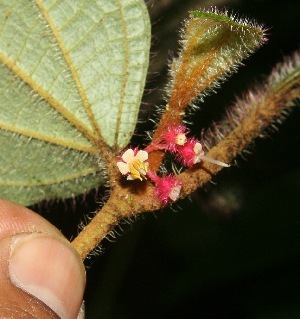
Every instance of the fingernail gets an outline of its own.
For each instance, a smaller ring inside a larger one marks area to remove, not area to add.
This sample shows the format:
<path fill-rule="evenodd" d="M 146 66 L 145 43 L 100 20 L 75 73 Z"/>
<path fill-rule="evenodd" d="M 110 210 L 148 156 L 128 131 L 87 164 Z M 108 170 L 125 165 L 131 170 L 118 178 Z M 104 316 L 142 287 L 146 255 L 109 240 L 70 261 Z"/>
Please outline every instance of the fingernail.
<path fill-rule="evenodd" d="M 78 314 L 77 319 L 84 319 L 85 317 L 85 305 L 84 300 L 81 305 L 80 310 Z"/>
<path fill-rule="evenodd" d="M 67 242 L 44 234 L 20 234 L 13 237 L 11 243 L 9 269 L 10 278 L 13 284 L 39 299 L 49 307 L 62 319 L 73 319 L 77 317 L 82 301 L 85 284 L 84 268 L 79 257 Z"/>

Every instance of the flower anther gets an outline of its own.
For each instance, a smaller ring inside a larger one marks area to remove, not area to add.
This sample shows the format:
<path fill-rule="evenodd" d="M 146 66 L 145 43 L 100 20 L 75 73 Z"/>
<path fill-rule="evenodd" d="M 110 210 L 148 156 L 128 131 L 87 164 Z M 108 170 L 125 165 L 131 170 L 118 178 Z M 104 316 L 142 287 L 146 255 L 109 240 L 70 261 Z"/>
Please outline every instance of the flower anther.
<path fill-rule="evenodd" d="M 146 176 L 148 169 L 149 164 L 148 161 L 148 154 L 146 151 L 142 150 L 138 150 L 137 148 L 134 149 L 128 148 L 122 155 L 120 159 L 122 159 L 121 160 L 117 162 L 117 165 L 122 175 L 123 175 L 127 176 L 127 180 L 130 180 L 139 179 L 142 181 L 143 179 L 147 179 Z"/>

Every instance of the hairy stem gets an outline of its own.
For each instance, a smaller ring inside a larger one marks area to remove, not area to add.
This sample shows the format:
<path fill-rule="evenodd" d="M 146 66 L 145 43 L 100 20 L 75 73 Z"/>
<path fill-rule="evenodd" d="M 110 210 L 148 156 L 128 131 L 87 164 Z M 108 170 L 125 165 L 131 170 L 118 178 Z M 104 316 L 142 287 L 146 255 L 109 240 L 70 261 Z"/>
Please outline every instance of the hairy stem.
<path fill-rule="evenodd" d="M 97 246 L 109 233 L 118 223 L 122 217 L 131 210 L 123 204 L 122 206 L 118 205 L 120 202 L 115 200 L 115 196 L 111 196 L 107 203 L 97 212 L 95 216 L 91 221 L 79 234 L 72 242 L 72 244 L 75 248 L 83 260 L 87 257 L 89 253 L 93 251 Z"/>
<path fill-rule="evenodd" d="M 149 211 L 153 211 L 161 209 L 163 206 L 160 201 L 152 197 L 153 191 L 153 185 L 148 181 L 146 185 L 137 180 L 140 186 L 136 192 L 136 188 L 128 186 L 133 182 L 124 183 L 128 185 L 126 187 L 122 181 L 118 180 L 115 183 L 109 199 L 101 209 L 99 209 L 94 218 L 90 222 L 78 235 L 72 242 L 73 245 L 82 259 L 85 259 L 102 241 L 118 224 L 122 219 L 131 217 L 135 215 Z"/>
<path fill-rule="evenodd" d="M 222 162 L 229 163 L 252 143 L 255 138 L 262 136 L 267 127 L 280 119 L 285 110 L 291 107 L 300 96 L 300 71 L 300 56 L 296 53 L 293 59 L 287 60 L 280 66 L 275 69 L 267 81 L 260 88 L 249 92 L 242 100 L 238 100 L 228 113 L 226 118 L 216 126 L 215 130 L 210 132 L 205 143 L 213 146 L 206 156 Z M 148 181 L 123 181 L 115 165 L 111 163 L 110 171 L 114 171 L 113 178 L 110 178 L 111 184 L 111 195 L 108 201 L 72 243 L 83 260 L 104 239 L 123 218 L 130 217 L 138 214 L 161 209 L 164 205 L 153 196 L 154 186 Z M 209 181 L 223 168 L 213 163 L 204 162 L 195 165 L 177 176 L 183 183 L 180 197 L 184 198 Z"/>

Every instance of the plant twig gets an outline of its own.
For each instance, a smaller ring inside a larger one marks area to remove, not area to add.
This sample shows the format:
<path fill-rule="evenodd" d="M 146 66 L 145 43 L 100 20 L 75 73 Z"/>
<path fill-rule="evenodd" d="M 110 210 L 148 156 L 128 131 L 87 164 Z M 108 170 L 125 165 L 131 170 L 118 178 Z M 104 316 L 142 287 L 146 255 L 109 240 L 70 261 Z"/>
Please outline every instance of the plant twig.
<path fill-rule="evenodd" d="M 300 58 L 298 53 L 291 59 L 287 60 L 276 68 L 266 82 L 261 88 L 249 92 L 243 100 L 238 100 L 228 113 L 225 119 L 216 128 L 207 135 L 207 143 L 212 145 L 217 141 L 216 145 L 212 147 L 206 156 L 228 163 L 232 162 L 237 155 L 244 151 L 255 138 L 262 136 L 267 127 L 282 116 L 285 110 L 292 106 L 294 101 L 300 97 Z M 165 205 L 153 196 L 154 186 L 148 181 L 124 182 L 115 165 L 115 172 L 113 176 L 110 198 L 104 206 L 74 240 L 72 243 L 82 258 L 85 259 L 91 251 L 97 247 L 103 240 L 123 218 L 130 217 L 142 213 L 159 210 Z M 183 184 L 180 197 L 183 198 L 189 195 L 198 188 L 210 181 L 223 167 L 206 162 L 198 164 L 178 175 Z M 113 170 L 113 164 L 111 164 L 110 172 Z"/>

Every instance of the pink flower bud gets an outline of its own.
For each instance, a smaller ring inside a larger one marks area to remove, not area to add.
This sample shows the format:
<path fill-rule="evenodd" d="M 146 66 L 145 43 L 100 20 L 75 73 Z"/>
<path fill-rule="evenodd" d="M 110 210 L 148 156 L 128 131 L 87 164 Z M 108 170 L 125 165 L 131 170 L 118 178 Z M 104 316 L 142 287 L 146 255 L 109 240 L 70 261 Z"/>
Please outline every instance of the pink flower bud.
<path fill-rule="evenodd" d="M 182 146 L 177 148 L 177 159 L 184 165 L 188 167 L 192 167 L 193 165 L 202 161 L 204 161 L 212 163 L 221 166 L 226 167 L 230 167 L 230 165 L 215 159 L 206 156 L 205 157 L 202 145 L 196 138 L 193 137 L 186 140 L 188 141 Z"/>
<path fill-rule="evenodd" d="M 147 175 L 155 184 L 155 189 L 154 196 L 158 198 L 159 198 L 159 200 L 165 204 L 169 203 L 171 201 L 176 201 L 179 197 L 182 185 L 182 182 L 173 175 L 171 174 L 164 177 L 160 177 L 150 171 L 148 171 Z"/>
<path fill-rule="evenodd" d="M 188 167 L 190 167 L 197 163 L 201 162 L 201 156 L 205 154 L 203 150 L 202 145 L 196 138 L 192 137 L 193 138 L 188 138 L 185 144 L 177 149 L 177 159 L 184 165 Z"/>
<path fill-rule="evenodd" d="M 172 126 L 168 128 L 166 132 L 162 134 L 161 139 L 162 143 L 166 145 L 166 149 L 170 151 L 171 152 L 176 152 L 178 146 L 181 146 L 185 144 L 187 140 L 186 135 L 188 132 L 185 126 L 181 125 L 179 126 Z"/>
<path fill-rule="evenodd" d="M 188 132 L 185 126 L 184 125 L 180 125 L 178 126 L 171 126 L 167 128 L 166 132 L 161 135 L 154 143 L 147 148 L 145 149 L 149 152 L 156 149 L 165 150 L 170 151 L 168 152 L 176 153 L 177 149 L 177 147 L 179 147 L 185 144 L 187 140 L 186 135 Z"/>

